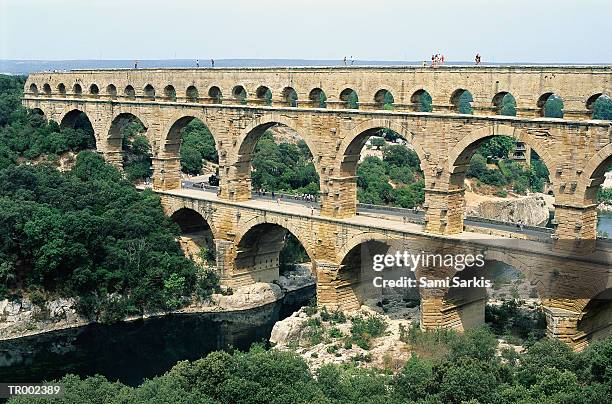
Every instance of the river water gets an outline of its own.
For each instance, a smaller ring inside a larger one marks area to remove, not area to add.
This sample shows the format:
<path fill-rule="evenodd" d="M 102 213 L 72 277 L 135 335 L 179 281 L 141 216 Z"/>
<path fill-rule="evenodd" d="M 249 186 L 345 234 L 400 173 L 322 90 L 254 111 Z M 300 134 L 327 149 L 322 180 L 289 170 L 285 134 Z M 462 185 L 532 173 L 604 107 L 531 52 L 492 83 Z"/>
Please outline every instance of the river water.
<path fill-rule="evenodd" d="M 598 217 L 598 224 L 597 228 L 598 232 L 607 233 L 608 237 L 608 238 L 612 238 L 612 214 L 610 213 L 600 213 Z"/>
<path fill-rule="evenodd" d="M 235 348 L 246 351 L 253 342 L 268 341 L 274 323 L 287 317 L 308 301 L 314 294 L 314 286 L 287 294 L 282 301 L 259 308 L 235 313 L 201 314 L 175 314 L 162 317 L 110 325 L 94 324 L 73 329 L 57 331 L 6 341 L 0 341 L 0 382 L 37 382 L 59 378 L 69 373 L 85 376 L 100 374 L 111 380 L 117 380 L 136 387 L 142 380 L 166 373 L 177 361 L 198 359 L 215 350 Z"/>

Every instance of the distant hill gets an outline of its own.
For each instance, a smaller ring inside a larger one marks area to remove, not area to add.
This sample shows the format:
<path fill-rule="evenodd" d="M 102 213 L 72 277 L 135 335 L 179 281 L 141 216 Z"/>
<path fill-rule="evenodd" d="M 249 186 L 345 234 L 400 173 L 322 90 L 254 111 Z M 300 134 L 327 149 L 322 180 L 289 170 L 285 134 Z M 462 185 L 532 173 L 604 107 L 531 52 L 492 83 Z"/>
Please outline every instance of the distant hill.
<path fill-rule="evenodd" d="M 134 60 L 56 60 L 52 61 L 40 60 L 0 60 L 0 74 L 25 75 L 35 72 L 61 70 L 84 69 L 119 68 L 134 68 Z M 343 66 L 343 60 L 314 60 L 292 59 L 215 59 L 215 67 L 267 67 L 290 66 Z M 149 68 L 196 67 L 196 59 L 163 59 L 159 60 L 138 60 L 138 68 Z M 410 66 L 421 65 L 423 61 L 389 61 L 367 60 L 354 60 L 354 66 L 368 66 Z M 200 59 L 200 67 L 210 67 L 210 59 Z M 472 62 L 456 62 L 448 61 L 447 65 L 472 65 Z M 517 65 L 526 63 L 502 63 L 506 65 Z"/>

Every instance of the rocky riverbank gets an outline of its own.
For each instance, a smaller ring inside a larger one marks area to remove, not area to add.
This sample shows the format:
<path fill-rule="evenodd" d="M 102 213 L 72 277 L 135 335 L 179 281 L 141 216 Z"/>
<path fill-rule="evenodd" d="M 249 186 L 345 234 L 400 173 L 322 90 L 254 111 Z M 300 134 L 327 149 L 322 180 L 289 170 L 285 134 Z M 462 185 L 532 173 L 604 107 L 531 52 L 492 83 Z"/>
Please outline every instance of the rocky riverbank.
<path fill-rule="evenodd" d="M 387 297 L 378 302 L 367 302 L 357 310 L 346 312 L 335 312 L 308 306 L 302 308 L 289 317 L 276 323 L 272 330 L 270 341 L 275 349 L 296 352 L 307 362 L 312 372 L 326 364 L 351 364 L 361 367 L 368 367 L 382 369 L 392 372 L 400 371 L 406 362 L 414 353 L 428 355 L 435 354 L 426 350 L 432 347 L 413 346 L 408 342 L 412 327 L 418 327 L 420 315 L 419 304 L 396 295 Z M 498 338 L 497 355 L 501 356 L 504 349 L 511 349 L 518 353 L 523 351 L 524 347 L 506 338 Z M 533 301 L 524 303 L 526 310 L 536 310 L 540 302 Z M 502 302 L 493 300 L 491 304 L 499 306 Z"/>
<path fill-rule="evenodd" d="M 6 340 L 53 331 L 84 326 L 97 322 L 79 315 L 77 311 L 77 301 L 72 298 L 58 298 L 42 303 L 35 304 L 27 297 L 5 299 L 0 301 L 0 340 Z M 257 283 L 235 289 L 231 293 L 213 294 L 208 300 L 191 304 L 173 312 L 165 313 L 146 313 L 145 315 L 128 317 L 123 321 L 131 321 L 139 319 L 162 316 L 173 313 L 222 313 L 239 312 L 264 306 L 283 299 L 287 293 L 314 285 L 314 278 L 308 267 L 309 264 L 302 264 L 280 277 L 278 283 Z"/>

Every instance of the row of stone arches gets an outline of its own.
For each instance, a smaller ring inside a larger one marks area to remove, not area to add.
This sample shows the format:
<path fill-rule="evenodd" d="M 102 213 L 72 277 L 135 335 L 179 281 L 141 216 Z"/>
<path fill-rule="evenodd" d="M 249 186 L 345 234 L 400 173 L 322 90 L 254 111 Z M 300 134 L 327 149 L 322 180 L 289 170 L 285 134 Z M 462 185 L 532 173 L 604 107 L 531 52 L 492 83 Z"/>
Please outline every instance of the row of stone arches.
<path fill-rule="evenodd" d="M 237 286 L 254 282 L 273 282 L 278 280 L 280 264 L 279 257 L 288 235 L 295 237 L 308 254 L 315 280 L 318 276 L 319 266 L 324 265 L 316 259 L 315 245 L 303 230 L 287 221 L 281 221 L 270 218 L 261 217 L 240 224 L 241 230 L 235 237 L 233 254 L 223 275 Z M 385 296 L 381 289 L 372 287 L 374 276 L 378 274 L 372 272 L 372 256 L 388 253 L 393 245 L 397 246 L 397 240 L 387 239 L 375 232 L 354 235 L 340 246 L 335 258 L 337 265 L 332 265 L 333 279 L 330 285 L 327 273 L 317 280 L 317 295 L 320 304 L 333 306 L 348 310 L 357 308 L 366 302 L 381 301 Z M 426 290 L 421 292 L 418 287 L 410 294 L 421 301 L 421 321 L 423 327 L 442 326 L 463 330 L 482 324 L 485 320 L 485 304 L 489 292 L 484 288 L 449 288 L 441 294 Z M 611 327 L 610 318 L 612 311 L 612 288 L 595 291 L 590 297 L 574 301 L 572 305 L 574 334 L 570 337 L 580 346 L 608 335 Z M 207 249 L 213 249 L 220 236 L 212 223 L 214 219 L 188 207 L 179 207 L 168 214 L 179 226 L 183 235 L 198 240 L 201 246 Z M 538 285 L 532 282 L 538 278 L 537 272 L 543 269 L 534 268 L 531 262 L 526 262 L 503 250 L 485 250 L 486 266 L 478 272 L 472 271 L 454 273 L 462 279 L 477 276 L 490 277 L 497 264 L 502 264 L 519 278 L 526 278 L 525 284 Z M 535 285 L 531 290 L 530 298 L 543 297 L 543 292 Z M 386 279 L 395 279 L 406 273 L 395 274 L 386 272 Z M 558 326 L 555 319 L 548 318 L 550 330 Z M 411 277 L 420 277 L 426 273 L 418 270 Z M 405 241 L 401 244 L 409 250 L 411 245 Z M 545 304 L 556 305 L 545 299 Z"/>
<path fill-rule="evenodd" d="M 481 128 L 466 136 L 449 151 L 448 168 L 444 171 L 449 173 L 451 189 L 462 189 L 466 168 L 476 150 L 482 143 L 495 136 L 507 136 L 526 144 L 536 152 L 547 167 L 551 173 L 560 165 L 556 158 L 549 153 L 549 147 L 526 132 L 514 128 L 508 125 L 496 125 Z M 338 155 L 335 166 L 327 167 L 327 174 L 338 173 L 347 177 L 355 177 L 359 154 L 367 140 L 372 136 L 382 136 L 384 129 L 392 130 L 409 143 L 418 156 L 427 185 L 437 175 L 429 171 L 424 163 L 430 158 L 421 145 L 422 141 L 416 132 L 397 124 L 386 121 L 372 120 L 357 126 L 338 145 Z M 275 126 L 284 126 L 291 129 L 305 141 L 312 155 L 316 157 L 321 154 L 316 141 L 292 126 L 293 122 L 273 114 L 266 118 L 260 118 L 252 125 L 246 127 L 235 143 L 235 153 L 221 147 L 215 133 L 211 131 L 220 158 L 226 157 L 224 164 L 227 173 L 231 167 L 236 167 L 235 174 L 241 178 L 250 178 L 252 153 L 261 135 L 268 129 Z M 585 203 L 595 203 L 597 190 L 602 182 L 605 172 L 612 162 L 612 152 L 610 144 L 592 157 L 583 171 L 580 182 L 576 188 Z M 178 116 L 164 132 L 162 139 L 151 139 L 153 157 L 175 158 L 179 156 L 182 130 L 194 119 L 199 119 L 206 125 L 206 117 L 200 115 Z M 97 134 L 97 141 L 106 143 L 105 151 L 121 152 L 121 140 L 119 134 L 125 123 L 135 119 L 141 121 L 146 130 L 149 125 L 131 112 L 121 112 L 114 117 L 107 134 Z M 75 109 L 64 114 L 61 120 L 61 126 L 71 126 L 76 116 L 83 112 Z M 315 158 L 313 161 L 320 179 L 324 177 L 319 159 Z M 242 199 L 250 199 L 250 189 L 243 189 Z M 556 189 L 554 175 L 551 179 L 553 194 Z M 232 160 L 230 156 L 236 156 L 237 160 Z M 220 172 L 222 178 L 225 172 Z"/>
<path fill-rule="evenodd" d="M 249 94 L 243 85 L 237 85 L 232 88 L 231 93 L 226 97 L 218 86 L 210 86 L 204 94 L 193 84 L 186 88 L 184 95 L 178 95 L 174 86 L 170 84 L 166 85 L 160 95 L 152 84 L 147 84 L 138 92 L 132 85 L 128 85 L 121 91 L 113 84 L 107 85 L 103 93 L 97 84 L 93 83 L 86 90 L 79 82 L 72 85 L 71 94 L 77 96 L 99 97 L 103 95 L 112 99 L 120 97 L 134 100 L 138 98 L 151 101 L 159 99 L 172 102 L 182 99 L 188 102 L 200 102 L 219 103 L 228 102 L 246 105 L 250 104 L 267 106 L 278 105 L 270 88 L 264 85 L 258 87 L 254 94 Z M 395 98 L 391 91 L 384 89 L 377 90 L 371 100 L 361 101 L 356 91 L 348 87 L 341 91 L 337 101 L 330 101 L 324 90 L 318 87 L 309 91 L 307 100 L 299 100 L 297 91 L 289 86 L 283 89 L 280 95 L 280 105 L 291 107 L 305 106 L 319 108 L 336 108 L 357 109 L 364 107 L 385 110 L 394 110 Z M 553 92 L 546 92 L 539 97 L 535 106 L 541 117 L 563 118 L 564 113 L 563 99 Z M 492 98 L 490 111 L 500 115 L 517 116 L 517 103 L 514 95 L 506 91 L 500 91 Z M 449 99 L 450 111 L 471 114 L 473 98 L 469 90 L 460 87 L 452 93 Z M 408 108 L 414 112 L 433 112 L 432 97 L 426 89 L 418 89 L 410 95 Z M 602 93 L 597 93 L 590 96 L 585 102 L 586 109 L 593 115 L 598 102 L 610 102 L 610 97 Z M 50 83 L 44 83 L 41 92 L 48 97 L 56 94 L 65 98 L 68 93 L 65 83 L 59 83 L 56 89 L 52 89 Z M 41 93 L 36 83 L 30 83 L 29 93 L 35 96 Z"/>

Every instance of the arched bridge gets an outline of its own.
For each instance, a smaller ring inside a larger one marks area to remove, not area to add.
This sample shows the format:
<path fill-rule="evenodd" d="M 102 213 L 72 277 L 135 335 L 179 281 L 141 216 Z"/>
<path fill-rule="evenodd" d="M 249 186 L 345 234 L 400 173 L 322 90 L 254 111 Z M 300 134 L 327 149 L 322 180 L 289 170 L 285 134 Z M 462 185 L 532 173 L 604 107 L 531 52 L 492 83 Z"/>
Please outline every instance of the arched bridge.
<path fill-rule="evenodd" d="M 360 301 L 352 286 L 360 283 L 340 269 L 351 265 L 342 262 L 355 246 L 375 238 L 422 240 L 445 236 L 455 241 L 471 238 L 464 231 L 464 178 L 471 156 L 485 140 L 498 135 L 509 136 L 530 146 L 548 167 L 555 199 L 555 228 L 553 248 L 547 243 L 545 259 L 564 269 L 567 262 L 572 263 L 567 276 L 593 277 L 590 296 L 549 303 L 553 317 L 549 331 L 579 342 L 578 321 L 590 299 L 609 288 L 609 267 L 602 269 L 608 256 L 596 247 L 596 194 L 607 168 L 612 164 L 612 131 L 610 121 L 591 120 L 596 100 L 612 93 L 612 67 L 506 67 L 386 68 L 299 68 L 107 70 L 31 74 L 25 85 L 24 106 L 35 109 L 64 126 L 74 124 L 76 114 L 85 113 L 94 129 L 98 151 L 114 164 L 122 164 L 121 129 L 127 120 L 136 116 L 146 128 L 146 135 L 153 149 L 153 181 L 170 215 L 182 208 L 196 211 L 211 230 L 224 279 L 237 284 L 274 278 L 278 265 L 278 248 L 287 229 L 303 243 L 315 267 L 320 302 L 351 306 Z M 356 216 L 356 172 L 359 155 L 367 139 L 384 128 L 394 130 L 411 144 L 419 157 L 425 181 L 425 226 L 409 229 L 397 222 L 388 228 Z M 251 202 L 251 161 L 256 142 L 268 128 L 281 125 L 291 128 L 308 144 L 320 179 L 320 208 L 315 215 L 304 217 L 246 206 Z M 183 129 L 197 117 L 211 130 L 218 153 L 221 180 L 219 195 L 212 200 L 181 192 L 179 152 Z M 422 325 L 461 325 L 457 318 L 463 309 L 446 305 L 443 295 L 424 300 Z M 537 271 L 542 251 L 529 250 L 515 253 L 527 271 Z M 543 117 L 546 103 L 553 95 L 563 100 L 564 119 Z M 501 102 L 509 93 L 514 101 L 516 116 L 501 116 Z M 601 328 L 594 319 L 586 336 Z M 560 318 L 565 314 L 570 324 L 564 332 Z M 468 102 L 471 114 L 464 114 L 460 102 Z M 591 251 L 597 259 L 577 256 Z M 182 211 L 178 216 L 196 218 Z M 542 275 L 549 280 L 550 271 Z"/>

